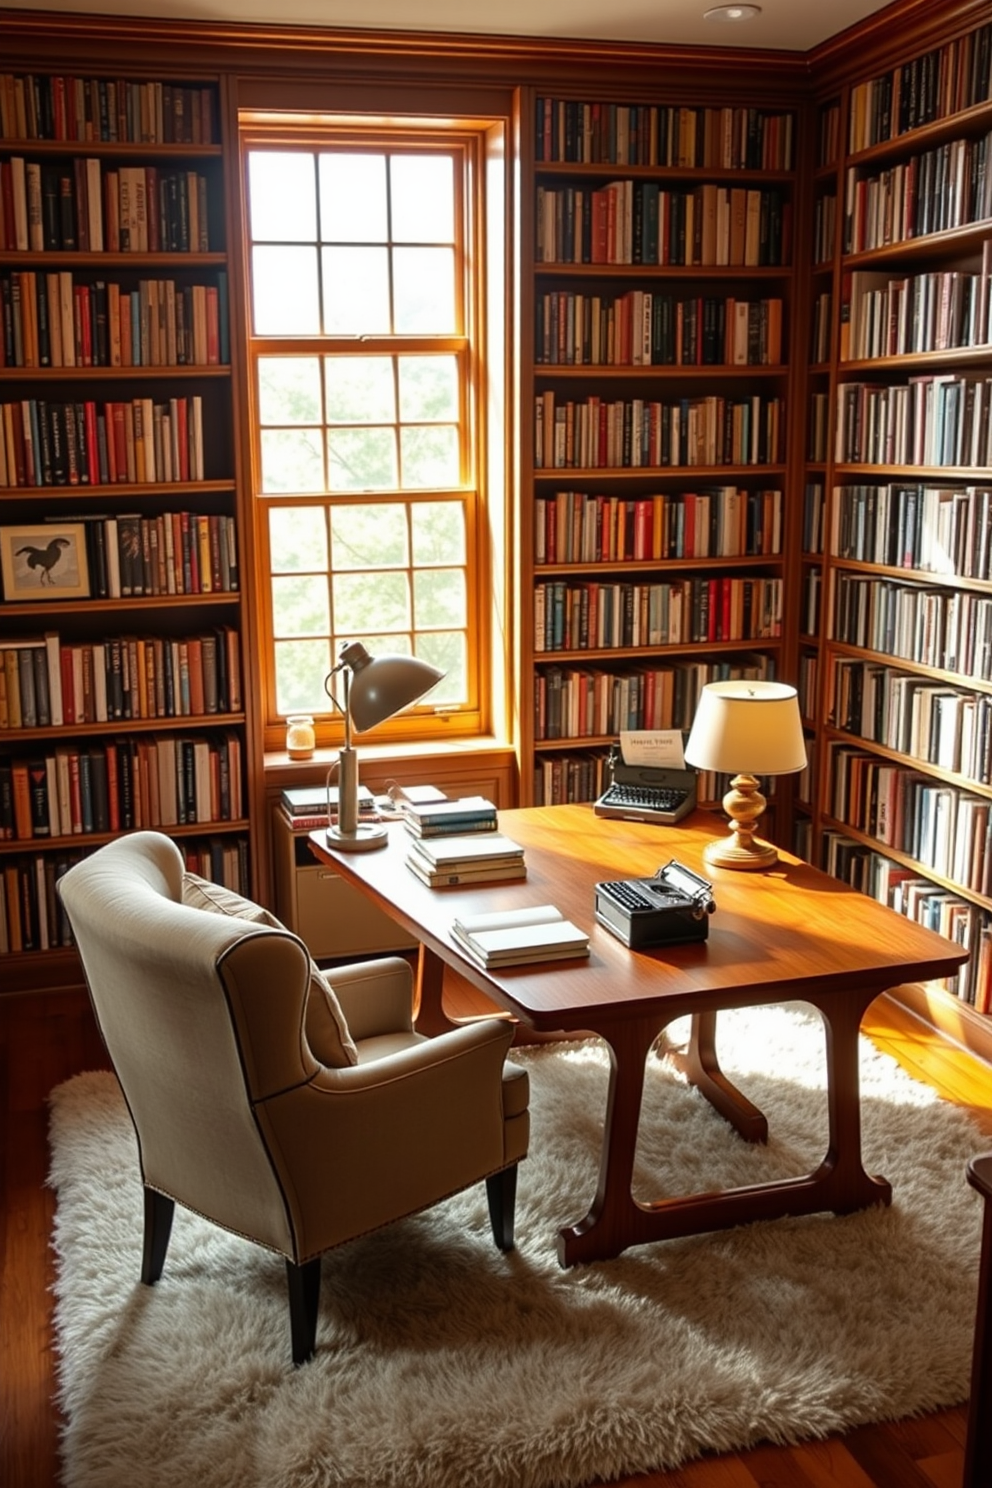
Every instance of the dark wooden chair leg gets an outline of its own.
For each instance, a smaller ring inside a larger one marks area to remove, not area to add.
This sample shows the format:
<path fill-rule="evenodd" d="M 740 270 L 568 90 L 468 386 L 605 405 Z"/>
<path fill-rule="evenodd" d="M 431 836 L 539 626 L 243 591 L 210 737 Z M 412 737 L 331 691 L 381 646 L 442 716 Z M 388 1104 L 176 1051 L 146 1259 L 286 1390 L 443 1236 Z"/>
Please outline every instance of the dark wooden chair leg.
<path fill-rule="evenodd" d="M 172 1199 L 147 1186 L 144 1189 L 144 1230 L 141 1281 L 152 1286 L 160 1277 L 163 1270 L 170 1237 L 175 1205 Z"/>
<path fill-rule="evenodd" d="M 315 1345 L 321 1274 L 319 1257 L 299 1265 L 287 1259 L 286 1264 L 289 1294 L 292 1348 L 293 1365 L 303 1364 L 313 1355 Z"/>
<path fill-rule="evenodd" d="M 493 1236 L 496 1244 L 503 1252 L 514 1249 L 514 1229 L 517 1176 L 517 1164 L 512 1165 L 486 1178 L 486 1183 L 489 1212 Z"/>

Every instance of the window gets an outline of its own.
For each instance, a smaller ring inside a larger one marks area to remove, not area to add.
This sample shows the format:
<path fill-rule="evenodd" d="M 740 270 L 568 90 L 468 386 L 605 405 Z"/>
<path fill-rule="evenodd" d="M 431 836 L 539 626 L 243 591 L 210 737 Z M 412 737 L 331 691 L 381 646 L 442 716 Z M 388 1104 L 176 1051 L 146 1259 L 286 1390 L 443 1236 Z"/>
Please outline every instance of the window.
<path fill-rule="evenodd" d="M 390 727 L 410 739 L 485 729 L 492 704 L 484 688 L 491 596 L 485 583 L 492 513 L 484 508 L 484 356 L 483 131 L 417 124 L 360 126 L 328 117 L 302 125 L 268 116 L 264 125 L 247 116 L 241 123 L 245 175 L 254 524 L 260 571 L 268 579 L 259 620 L 266 745 L 279 748 L 286 714 L 313 713 L 321 742 L 331 742 L 340 721 L 323 685 L 344 644 L 357 639 L 376 652 L 414 653 L 446 673 L 427 699 Z"/>

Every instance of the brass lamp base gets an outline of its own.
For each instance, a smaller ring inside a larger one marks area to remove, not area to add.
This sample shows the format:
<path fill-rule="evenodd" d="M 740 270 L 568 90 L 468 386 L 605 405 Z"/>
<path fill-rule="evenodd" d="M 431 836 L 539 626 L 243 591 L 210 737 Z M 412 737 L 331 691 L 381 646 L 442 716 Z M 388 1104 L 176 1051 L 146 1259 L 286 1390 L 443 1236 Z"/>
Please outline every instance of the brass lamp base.
<path fill-rule="evenodd" d="M 756 823 L 766 807 L 766 800 L 758 788 L 757 777 L 740 773 L 731 780 L 731 788 L 723 798 L 722 806 L 731 820 L 729 836 L 708 844 L 704 851 L 704 858 L 709 866 L 748 871 L 762 871 L 772 867 L 778 860 L 778 851 L 773 845 L 755 838 Z"/>

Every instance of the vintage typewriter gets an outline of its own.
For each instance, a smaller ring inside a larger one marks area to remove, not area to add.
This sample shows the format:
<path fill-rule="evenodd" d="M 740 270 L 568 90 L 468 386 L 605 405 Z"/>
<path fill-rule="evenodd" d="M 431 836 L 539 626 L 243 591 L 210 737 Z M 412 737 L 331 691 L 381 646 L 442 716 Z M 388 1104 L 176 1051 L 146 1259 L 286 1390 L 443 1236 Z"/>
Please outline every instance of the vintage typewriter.
<path fill-rule="evenodd" d="M 691 769 L 665 768 L 625 764 L 618 750 L 614 748 L 607 763 L 608 785 L 594 805 L 595 813 L 601 816 L 673 825 L 696 808 L 696 772 Z"/>
<path fill-rule="evenodd" d="M 595 888 L 595 918 L 628 946 L 634 949 L 658 945 L 705 941 L 708 937 L 709 918 L 716 908 L 712 895 L 712 884 L 674 858 L 656 871 L 655 878 L 601 882 Z"/>

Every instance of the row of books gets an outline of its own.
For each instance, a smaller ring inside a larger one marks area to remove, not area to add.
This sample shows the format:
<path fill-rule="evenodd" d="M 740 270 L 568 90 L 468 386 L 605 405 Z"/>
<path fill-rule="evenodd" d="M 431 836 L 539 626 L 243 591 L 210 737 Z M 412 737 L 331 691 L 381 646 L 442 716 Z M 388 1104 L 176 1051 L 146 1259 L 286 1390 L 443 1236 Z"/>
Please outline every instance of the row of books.
<path fill-rule="evenodd" d="M 818 636 L 820 632 L 820 607 L 822 596 L 822 570 L 818 568 L 811 568 L 804 574 L 801 594 L 800 627 L 803 633 L 810 636 Z M 816 716 L 816 709 L 812 707 L 806 710 L 806 716 L 812 718 Z"/>
<path fill-rule="evenodd" d="M 849 147 L 852 154 L 934 121 L 962 111 L 992 98 L 992 24 L 987 24 L 864 83 L 856 84 L 851 91 Z"/>
<path fill-rule="evenodd" d="M 717 107 L 614 103 L 563 99 L 539 94 L 535 102 L 536 161 L 765 170 L 791 170 L 793 163 L 794 116 L 750 107 Z"/>
<path fill-rule="evenodd" d="M 229 352 L 226 273 L 219 270 L 216 284 L 182 285 L 171 279 L 140 279 L 133 288 L 100 279 L 86 282 L 70 271 L 42 272 L 27 270 L 0 275 L 0 367 L 185 366 L 228 364 Z"/>
<path fill-rule="evenodd" d="M 59 74 L 18 74 L 0 73 L 0 137 L 7 140 L 93 141 L 160 144 L 210 144 L 216 142 L 216 105 L 213 87 L 158 81 L 138 81 Z"/>
<path fill-rule="evenodd" d="M 536 806 L 595 801 L 602 793 L 609 778 L 607 768 L 608 752 L 604 750 L 556 755 L 540 754 L 535 761 L 533 780 L 533 799 Z"/>
<path fill-rule="evenodd" d="M 982 467 L 992 466 L 992 377 L 974 378 L 950 374 L 909 378 L 908 384 L 888 386 L 860 381 L 842 384 L 838 389 L 835 458 L 842 463 Z"/>
<path fill-rule="evenodd" d="M 711 395 L 665 403 L 640 399 L 609 401 L 594 395 L 583 402 L 560 401 L 552 389 L 536 395 L 534 406 L 534 456 L 537 469 L 584 468 L 588 469 L 684 467 L 775 464 L 780 458 L 784 425 L 784 403 L 781 398 L 758 395 L 736 398 Z"/>
<path fill-rule="evenodd" d="M 814 263 L 818 265 L 827 263 L 833 258 L 836 236 L 837 198 L 833 192 L 827 191 L 818 195 L 814 205 L 812 250 Z"/>
<path fill-rule="evenodd" d="M 783 592 L 782 579 L 762 576 L 744 577 L 726 576 L 651 583 L 548 582 L 535 585 L 534 608 L 534 649 L 536 653 L 772 639 L 781 636 Z"/>
<path fill-rule="evenodd" d="M 416 836 L 411 843 L 405 861 L 415 876 L 432 888 L 521 879 L 527 877 L 523 847 L 495 829 L 467 835 Z"/>
<path fill-rule="evenodd" d="M 231 516 L 183 511 L 147 516 L 131 513 L 114 516 L 85 514 L 71 519 L 84 525 L 91 597 L 98 598 L 124 598 L 237 592 L 239 585 L 235 520 Z"/>
<path fill-rule="evenodd" d="M 535 361 L 540 365 L 779 365 L 782 347 L 782 299 L 775 298 L 748 300 L 725 296 L 674 295 L 634 289 L 616 297 L 561 291 L 542 293 L 536 299 Z"/>
<path fill-rule="evenodd" d="M 97 404 L 93 399 L 75 404 L 32 399 L 0 405 L 0 487 L 178 483 L 204 480 L 203 398 L 196 395 L 157 403 L 146 397 Z"/>
<path fill-rule="evenodd" d="M 965 692 L 928 678 L 900 673 L 889 667 L 852 658 L 838 657 L 834 662 L 831 719 L 838 728 L 977 783 L 992 780 L 992 698 L 988 694 Z"/>
<path fill-rule="evenodd" d="M 979 1012 L 988 1012 L 992 1006 L 992 938 L 988 914 L 908 867 L 836 831 L 824 832 L 822 864 L 828 872 L 913 920 L 969 948 L 970 956 L 955 976 L 944 981 L 946 990 L 975 1006 Z"/>
<path fill-rule="evenodd" d="M 76 943 L 56 892 L 57 880 L 86 853 L 60 846 L 57 850 L 3 857 L 1 869 L 3 891 L 0 895 L 0 955 L 40 951 L 71 947 Z M 188 871 L 246 895 L 250 888 L 248 838 L 238 835 L 213 836 L 205 838 L 177 838 Z"/>
<path fill-rule="evenodd" d="M 644 561 L 701 557 L 772 556 L 781 552 L 782 492 L 776 489 L 751 491 L 733 485 L 686 492 L 627 498 L 612 495 L 567 491 L 535 497 L 535 564 L 587 562 Z"/>
<path fill-rule="evenodd" d="M 992 896 L 992 804 L 987 797 L 969 794 L 954 786 L 847 745 L 835 745 L 831 747 L 832 814 L 838 822 L 864 832 L 882 844 L 899 851 L 963 889 L 988 897 Z"/>
<path fill-rule="evenodd" d="M 838 557 L 932 573 L 982 580 L 992 579 L 992 486 L 937 486 L 922 484 L 871 484 L 836 487 L 832 515 L 831 552 Z"/>
<path fill-rule="evenodd" d="M 823 551 L 825 500 L 824 486 L 822 481 L 814 479 L 807 482 L 804 488 L 803 505 L 802 550 L 807 555 L 820 555 Z"/>
<path fill-rule="evenodd" d="M 838 570 L 836 574 L 831 639 L 968 678 L 987 680 L 992 673 L 992 598 L 962 591 L 926 588 Z"/>
<path fill-rule="evenodd" d="M 681 663 L 668 666 L 650 666 L 617 672 L 578 667 L 547 666 L 536 669 L 534 702 L 535 736 L 538 741 L 615 736 L 626 730 L 686 730 L 691 727 L 701 687 L 712 681 L 771 679 L 775 665 L 769 657 L 755 657 L 749 662 Z"/>
<path fill-rule="evenodd" d="M 280 810 L 291 831 L 308 831 L 326 827 L 337 819 L 339 791 L 337 785 L 322 784 L 313 786 L 284 788 L 281 793 Z M 376 799 L 368 787 L 358 784 L 358 809 L 361 820 L 377 820 L 378 816 Z"/>
<path fill-rule="evenodd" d="M 184 638 L 115 636 L 96 642 L 64 643 L 57 633 L 18 641 L 6 638 L 0 648 L 0 731 L 107 723 L 125 720 L 201 717 L 240 712 L 242 705 L 240 634 L 233 626 L 223 626 Z"/>
<path fill-rule="evenodd" d="M 237 732 L 229 731 L 221 735 L 148 735 L 61 747 L 29 758 L 0 759 L 0 840 L 30 840 L 241 820 L 244 816 L 242 740 Z"/>
<path fill-rule="evenodd" d="M 992 237 L 982 244 L 981 267 L 975 271 L 943 270 L 897 277 L 881 271 L 855 271 L 845 276 L 840 327 L 840 360 L 873 358 L 988 345 L 992 338 Z"/>
<path fill-rule="evenodd" d="M 537 186 L 535 212 L 537 264 L 630 264 L 717 267 L 767 267 L 787 265 L 791 256 L 792 206 L 782 191 L 772 188 L 723 187 L 710 182 L 693 188 L 663 188 L 657 182 L 622 180 L 601 187 Z"/>
<path fill-rule="evenodd" d="M 992 130 L 982 138 L 952 140 L 886 168 L 875 175 L 862 175 L 854 166 L 848 170 L 845 186 L 844 253 L 859 253 L 985 221 L 992 216 Z"/>
<path fill-rule="evenodd" d="M 150 253 L 206 253 L 212 250 L 207 177 L 194 170 L 135 165 L 112 168 L 97 158 L 77 158 L 69 163 L 49 164 L 14 156 L 0 161 L 0 250 L 21 252 Z"/>

